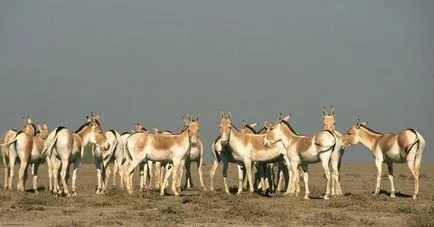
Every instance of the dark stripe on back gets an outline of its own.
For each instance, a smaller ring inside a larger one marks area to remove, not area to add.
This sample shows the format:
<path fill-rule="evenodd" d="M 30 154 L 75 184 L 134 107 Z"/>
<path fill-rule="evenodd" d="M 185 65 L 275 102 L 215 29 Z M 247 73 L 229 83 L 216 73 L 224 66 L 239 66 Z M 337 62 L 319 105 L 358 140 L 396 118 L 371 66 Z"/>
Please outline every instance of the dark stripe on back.
<path fill-rule="evenodd" d="M 417 136 L 417 133 L 414 129 L 410 128 L 405 129 L 408 130 L 412 132 Z"/>
<path fill-rule="evenodd" d="M 62 130 L 67 128 L 63 126 L 62 126 L 60 126 L 56 129 L 55 134 L 56 135 Z"/>
<path fill-rule="evenodd" d="M 79 129 L 76 130 L 75 133 L 79 133 L 82 129 L 92 123 L 89 122 L 84 123 L 81 127 L 80 125 Z"/>
<path fill-rule="evenodd" d="M 125 131 L 126 132 L 121 133 L 121 135 L 131 134 L 133 133 L 129 132 Z"/>
<path fill-rule="evenodd" d="M 254 128 L 247 124 L 245 124 L 244 127 L 248 128 L 250 130 L 255 134 L 259 133 L 254 129 Z"/>
<path fill-rule="evenodd" d="M 373 133 L 378 134 L 383 134 L 385 133 L 381 133 L 373 130 L 365 125 L 361 124 L 360 123 L 360 127 L 362 127 Z"/>
<path fill-rule="evenodd" d="M 112 133 L 113 133 L 113 134 L 116 138 L 116 134 L 115 130 L 111 129 L 112 130 L 108 130 Z"/>

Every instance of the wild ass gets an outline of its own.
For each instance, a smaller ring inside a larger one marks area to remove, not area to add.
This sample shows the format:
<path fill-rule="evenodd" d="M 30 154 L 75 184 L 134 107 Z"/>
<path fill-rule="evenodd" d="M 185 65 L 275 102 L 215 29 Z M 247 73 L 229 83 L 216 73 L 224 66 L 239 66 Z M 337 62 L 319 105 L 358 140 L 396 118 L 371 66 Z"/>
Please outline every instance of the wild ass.
<path fill-rule="evenodd" d="M 289 156 L 291 169 L 290 184 L 285 193 L 295 193 L 297 195 L 299 192 L 299 177 L 298 167 L 302 166 L 303 177 L 305 184 L 305 199 L 309 199 L 308 168 L 308 164 L 320 162 L 325 172 L 327 184 L 324 199 L 329 199 L 330 189 L 330 176 L 329 163 L 331 156 L 335 149 L 340 149 L 339 141 L 333 132 L 325 130 L 321 131 L 310 137 L 298 135 L 288 123 L 290 116 L 283 118 L 280 114 L 278 121 L 274 126 L 265 121 L 265 125 L 268 129 L 263 141 L 264 145 L 269 146 L 280 142 L 287 149 L 287 155 Z"/>
<path fill-rule="evenodd" d="M 183 186 L 184 189 L 189 189 L 193 187 L 194 187 L 191 174 L 191 163 L 195 162 L 197 165 L 198 169 L 199 179 L 201 186 L 202 190 L 206 190 L 203 179 L 202 169 L 203 157 L 203 145 L 202 141 L 198 138 L 196 145 L 192 145 L 189 150 L 187 154 L 185 159 L 185 163 L 186 173 L 185 182 Z M 165 134 L 169 135 L 174 133 L 170 131 L 161 131 L 161 133 L 158 129 L 154 128 L 154 132 L 157 134 Z M 156 163 L 156 167 L 158 172 L 156 172 L 156 176 L 160 176 L 158 169 L 160 169 L 160 163 Z M 181 173 L 179 177 L 178 182 L 181 183 L 181 179 L 183 175 L 183 168 L 181 168 Z M 196 118 L 198 121 L 199 117 L 198 113 Z M 178 185 L 179 188 L 182 185 Z M 148 167 L 149 165 L 149 160 L 148 162 Z M 152 171 L 150 174 L 152 175 Z"/>
<path fill-rule="evenodd" d="M 30 135 L 34 135 L 36 131 L 36 128 L 32 121 L 28 116 L 27 118 L 23 118 L 24 122 L 24 126 L 22 129 L 18 130 L 12 129 L 8 130 L 0 140 L 0 144 L 1 143 L 5 144 L 14 139 L 18 132 L 22 131 Z M 14 151 L 13 150 L 11 146 L 1 146 L 0 149 L 4 166 L 4 186 L 5 190 L 7 188 L 12 189 L 12 185 L 9 181 L 10 175 L 10 166 L 9 153 Z"/>
<path fill-rule="evenodd" d="M 413 129 L 409 128 L 396 133 L 380 133 L 368 128 L 366 123 L 361 123 L 358 119 L 356 124 L 349 129 L 348 132 L 352 137 L 351 144 L 355 144 L 360 143 L 370 150 L 374 157 L 377 170 L 377 180 L 374 195 L 378 195 L 380 191 L 380 187 L 382 172 L 382 163 L 384 162 L 388 165 L 389 178 L 391 185 L 391 192 L 390 197 L 395 198 L 395 190 L 393 178 L 393 163 L 402 163 L 406 162 L 414 178 L 415 190 L 412 198 L 416 200 L 419 192 L 419 179 L 421 163 L 426 144 L 425 140 L 420 133 Z"/>
<path fill-rule="evenodd" d="M 223 164 L 223 180 L 226 194 L 229 194 L 229 188 L 227 184 L 227 172 L 229 163 L 235 163 L 237 166 L 238 174 L 239 178 L 238 193 L 242 192 L 243 188 L 247 188 L 247 181 L 245 168 L 243 163 L 241 159 L 237 159 L 238 157 L 233 156 L 232 151 L 230 146 L 228 145 L 223 146 L 221 143 L 221 136 L 219 135 L 216 139 L 212 145 L 211 149 L 214 156 L 214 160 L 213 165 L 210 171 L 210 190 L 213 191 L 214 189 L 214 178 L 216 170 L 221 161 Z M 240 132 L 243 133 L 249 133 L 254 134 L 258 133 L 254 130 L 256 123 L 250 124 L 245 124 L 243 120 Z"/>
<path fill-rule="evenodd" d="M 250 134 L 242 133 L 235 128 L 231 121 L 231 114 L 230 112 L 226 115 L 221 111 L 220 122 L 220 140 L 222 146 L 229 145 L 232 150 L 232 154 L 235 160 L 241 160 L 245 167 L 250 191 L 253 192 L 254 190 L 252 176 L 252 162 L 274 162 L 283 156 L 285 162 L 289 162 L 285 148 L 280 144 L 273 144 L 268 146 L 264 146 L 264 142 L 265 134 Z M 241 179 L 238 185 L 242 185 Z M 287 165 L 288 170 L 289 172 L 289 165 Z"/>
<path fill-rule="evenodd" d="M 89 145 L 94 145 L 101 146 L 107 150 L 108 144 L 106 143 L 107 139 L 100 126 L 99 121 L 102 115 L 98 114 L 97 116 L 87 116 L 87 121 L 74 133 L 69 129 L 61 126 L 52 131 L 49 135 L 45 144 L 43 153 L 47 153 L 47 165 L 49 162 L 49 174 L 53 179 L 53 193 L 56 195 L 61 194 L 59 187 L 58 174 L 61 166 L 60 176 L 63 187 L 63 191 L 66 196 L 70 196 L 67 184 L 66 182 L 69 171 L 70 164 L 74 163 L 72 179 L 72 195 L 76 196 L 76 183 L 77 173 L 85 148 Z"/>
<path fill-rule="evenodd" d="M 27 170 L 28 164 L 31 160 L 31 157 L 33 149 L 33 140 L 36 132 L 36 128 L 31 119 L 27 117 L 24 128 L 18 132 L 14 130 L 10 130 L 6 132 L 3 138 L 4 143 L 0 145 L 2 149 L 3 162 L 5 166 L 5 188 L 12 189 L 12 182 L 14 174 L 14 167 L 18 157 L 20 161 L 20 166 L 18 174 L 18 180 L 17 189 L 24 192 L 24 187 L 27 176 Z M 33 159 L 37 159 L 35 156 Z"/>
<path fill-rule="evenodd" d="M 338 149 L 335 149 L 331 157 L 332 174 L 331 189 L 331 195 L 343 195 L 340 183 L 340 172 L 342 157 L 343 156 L 345 147 L 348 146 L 348 135 L 343 135 L 338 131 L 336 129 L 336 110 L 334 106 L 332 106 L 329 114 L 323 106 L 323 130 L 327 130 L 332 131 L 341 142 L 342 146 Z"/>
<path fill-rule="evenodd" d="M 116 175 L 119 171 L 120 179 L 120 185 L 122 189 L 124 181 L 123 176 L 124 176 L 123 171 L 122 164 L 124 160 L 123 141 L 120 134 L 114 130 L 109 130 L 104 133 L 107 139 L 108 149 L 104 149 L 103 147 L 99 146 L 92 146 L 92 154 L 94 158 L 95 165 L 97 169 L 97 178 L 98 184 L 96 194 L 105 194 L 110 174 L 109 166 L 110 162 L 113 162 L 113 185 L 117 184 L 116 183 Z"/>
<path fill-rule="evenodd" d="M 131 181 L 130 176 L 135 167 L 141 162 L 150 160 L 155 161 L 165 161 L 173 163 L 173 168 L 166 172 L 162 187 L 160 187 L 160 194 L 164 196 L 164 191 L 168 178 L 173 170 L 172 181 L 172 190 L 175 196 L 180 195 L 176 188 L 179 177 L 181 166 L 191 146 L 196 146 L 199 135 L 199 124 L 198 119 L 190 119 L 186 122 L 186 126 L 184 130 L 178 134 L 169 135 L 161 134 L 161 135 L 142 133 L 137 133 L 130 136 L 124 145 L 130 158 L 131 162 L 126 172 L 127 181 Z M 130 182 L 127 182 L 127 188 L 129 193 L 132 193 L 132 186 Z"/>

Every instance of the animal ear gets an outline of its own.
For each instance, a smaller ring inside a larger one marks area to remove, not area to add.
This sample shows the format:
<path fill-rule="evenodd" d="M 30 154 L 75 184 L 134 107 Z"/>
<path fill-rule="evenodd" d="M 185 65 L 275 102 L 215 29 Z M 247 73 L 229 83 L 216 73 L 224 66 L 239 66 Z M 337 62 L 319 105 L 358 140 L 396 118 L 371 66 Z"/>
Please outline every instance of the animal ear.
<path fill-rule="evenodd" d="M 101 121 L 102 117 L 103 117 L 102 113 L 97 114 L 94 118 L 96 120 Z"/>
<path fill-rule="evenodd" d="M 253 124 L 248 125 L 253 128 L 256 128 L 254 127 L 258 124 L 257 123 L 253 123 Z"/>
<path fill-rule="evenodd" d="M 279 113 L 278 118 L 279 123 L 281 120 L 282 122 L 283 116 L 283 114 L 281 113 Z"/>
<path fill-rule="evenodd" d="M 330 114 L 334 116 L 336 115 L 336 110 L 334 106 L 331 106 L 331 113 Z"/>
<path fill-rule="evenodd" d="M 196 120 L 198 123 L 199 119 L 199 114 L 200 113 L 196 112 Z"/>
<path fill-rule="evenodd" d="M 154 133 L 158 134 L 157 133 L 160 131 L 156 128 L 153 128 Z"/>
<path fill-rule="evenodd" d="M 271 126 L 270 128 L 271 124 L 267 121 L 264 121 L 264 127 L 267 129 L 271 129 Z"/>
<path fill-rule="evenodd" d="M 245 120 L 242 120 L 241 124 L 241 128 L 245 128 L 246 127 Z"/>
<path fill-rule="evenodd" d="M 290 118 L 290 115 L 288 115 L 282 119 L 283 121 L 288 122 Z"/>
<path fill-rule="evenodd" d="M 225 118 L 225 115 L 223 111 L 221 111 L 220 114 L 220 120 Z"/>
<path fill-rule="evenodd" d="M 231 112 L 228 112 L 226 118 L 227 116 L 227 119 L 231 120 Z"/>
<path fill-rule="evenodd" d="M 325 107 L 323 107 L 322 110 L 323 116 L 329 115 L 328 114 Z"/>
<path fill-rule="evenodd" d="M 48 129 L 48 126 L 46 122 L 44 122 L 42 126 L 43 129 Z"/>
<path fill-rule="evenodd" d="M 360 125 L 360 119 L 358 117 L 356 121 L 356 126 L 359 127 Z"/>
<path fill-rule="evenodd" d="M 36 122 L 37 126 L 39 131 L 42 131 L 42 128 L 38 122 Z"/>

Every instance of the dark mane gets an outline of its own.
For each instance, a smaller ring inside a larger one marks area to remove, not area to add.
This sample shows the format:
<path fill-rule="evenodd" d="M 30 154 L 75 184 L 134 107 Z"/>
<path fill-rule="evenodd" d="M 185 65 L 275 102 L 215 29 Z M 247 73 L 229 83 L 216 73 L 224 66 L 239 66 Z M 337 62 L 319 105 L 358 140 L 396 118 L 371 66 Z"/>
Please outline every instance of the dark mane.
<path fill-rule="evenodd" d="M 92 123 L 89 122 L 87 122 L 85 123 L 76 130 L 75 133 L 78 133 L 82 130 L 84 130 L 82 129 L 90 125 Z"/>
<path fill-rule="evenodd" d="M 253 132 L 255 133 L 253 134 L 257 134 L 258 133 L 254 128 L 247 124 L 245 124 L 244 127 L 245 127 L 252 131 Z"/>
<path fill-rule="evenodd" d="M 290 130 L 290 131 L 296 135 L 299 135 L 291 126 L 287 121 L 283 120 L 281 120 L 281 124 L 282 123 L 287 126 Z"/>
<path fill-rule="evenodd" d="M 265 127 L 261 128 L 258 132 L 257 130 L 257 134 L 259 134 L 264 133 L 267 129 L 268 128 Z"/>
<path fill-rule="evenodd" d="M 238 132 L 240 132 L 232 122 L 231 121 L 231 126 Z"/>
<path fill-rule="evenodd" d="M 362 127 L 371 132 L 377 134 L 383 134 L 385 133 L 381 133 L 373 130 L 365 125 L 361 124 L 360 123 L 360 127 Z"/>
<path fill-rule="evenodd" d="M 126 131 L 122 133 L 121 134 L 121 135 L 130 134 L 132 133 L 130 132 Z"/>

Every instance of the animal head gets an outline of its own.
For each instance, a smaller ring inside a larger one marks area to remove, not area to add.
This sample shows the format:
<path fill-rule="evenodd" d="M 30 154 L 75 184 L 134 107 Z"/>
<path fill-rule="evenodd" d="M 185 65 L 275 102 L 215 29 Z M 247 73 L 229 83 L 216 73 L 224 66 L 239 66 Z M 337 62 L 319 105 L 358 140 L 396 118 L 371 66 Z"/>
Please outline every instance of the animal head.
<path fill-rule="evenodd" d="M 102 114 L 99 114 L 95 116 L 93 114 L 86 116 L 86 121 L 84 125 L 78 130 L 77 129 L 77 133 L 82 133 L 84 138 L 91 143 L 103 146 L 107 146 L 106 142 L 107 138 L 100 124 L 100 120 L 102 119 Z"/>
<path fill-rule="evenodd" d="M 278 119 L 277 121 L 274 125 L 266 121 L 264 122 L 264 126 L 266 129 L 266 131 L 263 143 L 264 143 L 264 146 L 270 146 L 275 143 L 281 141 L 283 142 L 282 137 L 283 139 L 283 132 L 282 130 L 283 124 L 288 122 L 290 118 L 290 114 L 285 117 L 282 116 L 282 112 L 278 115 Z"/>
<path fill-rule="evenodd" d="M 190 143 L 193 145 L 196 145 L 199 137 L 200 128 L 199 123 L 199 115 L 200 114 L 196 113 L 196 118 L 192 118 L 190 114 L 189 113 L 186 119 L 184 119 L 184 121 L 185 127 L 187 131 Z"/>
<path fill-rule="evenodd" d="M 36 128 L 36 127 L 33 123 L 32 119 L 30 117 L 26 117 L 24 118 L 23 116 L 24 123 L 24 127 L 20 130 L 30 135 L 35 135 L 37 131 Z"/>
<path fill-rule="evenodd" d="M 41 138 L 45 140 L 48 137 L 49 133 L 48 127 L 47 123 L 44 122 L 42 125 L 41 127 L 41 125 L 37 123 L 38 128 L 39 130 L 39 134 Z"/>
<path fill-rule="evenodd" d="M 331 113 L 327 113 L 327 112 L 324 106 L 323 109 L 323 129 L 325 130 L 329 130 L 333 132 L 335 131 L 336 119 L 335 121 L 336 115 L 336 111 L 334 106 L 332 106 L 330 112 Z"/>
<path fill-rule="evenodd" d="M 231 119 L 231 112 L 229 112 L 225 115 L 223 111 L 221 111 L 220 117 L 220 121 L 219 125 L 220 129 L 221 144 L 224 145 L 228 144 L 230 135 L 231 133 L 232 126 Z"/>
<path fill-rule="evenodd" d="M 359 143 L 361 139 L 360 135 L 361 129 L 361 127 L 365 127 L 367 126 L 367 122 L 360 122 L 359 118 L 358 120 L 357 118 L 356 124 L 351 127 L 347 130 L 347 133 L 350 137 L 349 142 L 354 145 L 355 144 Z"/>

